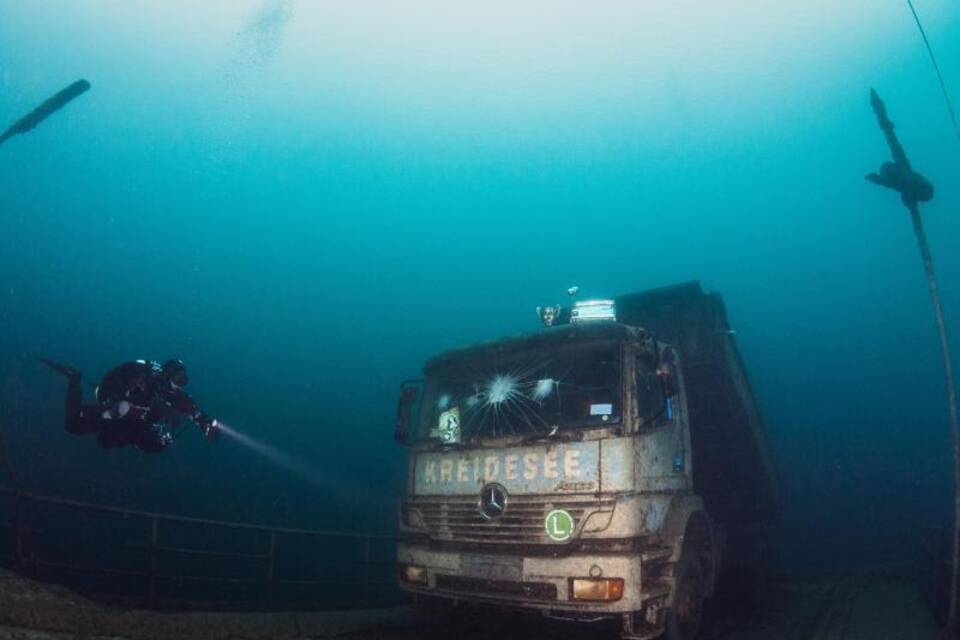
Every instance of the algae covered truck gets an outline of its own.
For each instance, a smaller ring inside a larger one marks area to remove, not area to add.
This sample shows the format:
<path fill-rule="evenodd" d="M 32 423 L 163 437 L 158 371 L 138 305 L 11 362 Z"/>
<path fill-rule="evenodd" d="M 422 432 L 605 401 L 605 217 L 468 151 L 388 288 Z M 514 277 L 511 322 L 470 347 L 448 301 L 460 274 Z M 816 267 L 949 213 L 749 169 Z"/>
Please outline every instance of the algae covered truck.
<path fill-rule="evenodd" d="M 721 301 L 694 282 L 605 300 L 579 302 L 568 312 L 555 307 L 540 312 L 544 330 L 442 353 L 425 364 L 425 379 L 402 385 L 396 428 L 396 439 L 409 447 L 408 485 L 401 505 L 398 571 L 401 588 L 423 599 L 534 610 L 555 618 L 590 621 L 614 617 L 621 621 L 623 638 L 691 639 L 697 635 L 704 600 L 711 596 L 723 575 L 759 575 L 764 555 L 766 529 L 777 520 L 777 500 L 765 429 Z"/>

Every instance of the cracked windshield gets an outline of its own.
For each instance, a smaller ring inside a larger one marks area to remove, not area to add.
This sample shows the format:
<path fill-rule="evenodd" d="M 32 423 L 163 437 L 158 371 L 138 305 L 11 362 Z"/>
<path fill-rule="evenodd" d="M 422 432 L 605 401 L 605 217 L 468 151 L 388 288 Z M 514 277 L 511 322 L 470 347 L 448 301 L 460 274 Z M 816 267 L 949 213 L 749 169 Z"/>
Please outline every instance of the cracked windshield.
<path fill-rule="evenodd" d="M 453 444 L 494 437 L 511 435 L 534 437 L 552 435 L 561 429 L 596 427 L 618 423 L 620 419 L 620 351 L 615 346 L 571 348 L 560 351 L 534 351 L 483 359 L 462 359 L 430 376 L 420 432 L 421 439 Z"/>

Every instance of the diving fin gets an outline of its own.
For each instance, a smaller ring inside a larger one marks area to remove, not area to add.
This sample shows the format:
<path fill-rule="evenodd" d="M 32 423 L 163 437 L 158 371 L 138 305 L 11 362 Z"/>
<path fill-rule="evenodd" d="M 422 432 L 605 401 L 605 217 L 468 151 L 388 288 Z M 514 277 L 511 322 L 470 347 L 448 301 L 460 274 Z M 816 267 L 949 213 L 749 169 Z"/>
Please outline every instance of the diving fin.
<path fill-rule="evenodd" d="M 77 369 L 42 357 L 38 359 L 46 365 L 55 371 L 71 379 L 81 377 L 81 372 Z"/>

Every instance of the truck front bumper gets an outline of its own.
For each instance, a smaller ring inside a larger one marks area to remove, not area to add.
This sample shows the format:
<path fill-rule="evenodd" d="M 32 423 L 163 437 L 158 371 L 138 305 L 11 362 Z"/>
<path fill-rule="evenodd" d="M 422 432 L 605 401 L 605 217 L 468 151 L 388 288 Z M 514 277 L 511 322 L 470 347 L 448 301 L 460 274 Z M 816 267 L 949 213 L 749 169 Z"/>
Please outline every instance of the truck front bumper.
<path fill-rule="evenodd" d="M 411 593 L 462 601 L 514 608 L 538 610 L 549 615 L 590 619 L 662 607 L 666 597 L 665 589 L 643 589 L 640 557 L 629 554 L 575 554 L 559 557 L 514 554 L 506 552 L 471 552 L 438 550 L 401 542 L 398 548 L 398 569 L 401 588 Z M 586 600 L 573 597 L 573 580 L 622 580 L 622 593 L 613 600 Z"/>

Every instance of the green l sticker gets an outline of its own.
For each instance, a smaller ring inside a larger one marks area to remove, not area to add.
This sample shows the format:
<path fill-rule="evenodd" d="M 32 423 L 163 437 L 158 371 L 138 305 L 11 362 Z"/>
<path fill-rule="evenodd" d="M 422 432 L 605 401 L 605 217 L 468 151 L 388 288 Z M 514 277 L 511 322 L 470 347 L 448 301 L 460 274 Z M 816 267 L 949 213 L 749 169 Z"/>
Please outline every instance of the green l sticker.
<path fill-rule="evenodd" d="M 546 516 L 545 523 L 546 533 L 551 540 L 558 542 L 562 542 L 571 538 L 573 534 L 575 524 L 572 516 L 566 510 L 553 510 Z"/>

